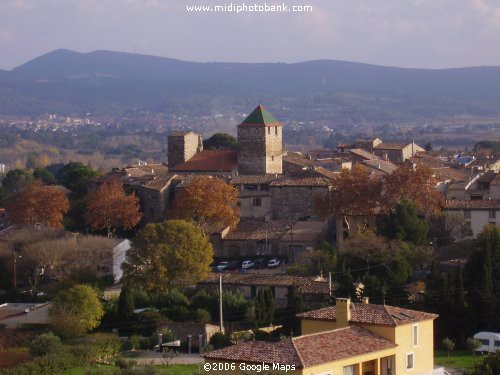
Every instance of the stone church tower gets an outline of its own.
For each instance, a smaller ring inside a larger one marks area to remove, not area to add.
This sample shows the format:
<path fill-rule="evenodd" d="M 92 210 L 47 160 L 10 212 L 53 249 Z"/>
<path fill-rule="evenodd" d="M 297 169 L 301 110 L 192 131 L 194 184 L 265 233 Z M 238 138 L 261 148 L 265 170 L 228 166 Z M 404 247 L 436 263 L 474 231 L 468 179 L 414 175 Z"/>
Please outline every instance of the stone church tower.
<path fill-rule="evenodd" d="M 237 132 L 238 134 L 238 143 L 239 147 L 238 156 L 239 174 L 246 175 L 282 174 L 282 124 L 275 119 L 261 104 L 238 126 Z"/>

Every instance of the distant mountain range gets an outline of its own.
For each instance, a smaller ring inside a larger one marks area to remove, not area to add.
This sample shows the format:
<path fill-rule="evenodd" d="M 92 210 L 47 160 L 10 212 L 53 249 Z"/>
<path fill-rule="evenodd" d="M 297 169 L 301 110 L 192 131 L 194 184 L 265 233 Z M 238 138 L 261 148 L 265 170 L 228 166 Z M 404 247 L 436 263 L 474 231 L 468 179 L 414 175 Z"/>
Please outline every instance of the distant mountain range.
<path fill-rule="evenodd" d="M 0 114 L 82 113 L 91 112 L 111 114 L 131 110 L 170 111 L 178 105 L 184 108 L 197 108 L 192 102 L 224 96 L 226 105 L 251 101 L 261 98 L 291 105 L 302 103 L 313 103 L 316 111 L 331 106 L 340 105 L 352 112 L 361 111 L 366 118 L 374 111 L 377 119 L 418 118 L 460 115 L 494 117 L 500 115 L 500 67 L 482 67 L 451 69 L 408 69 L 330 60 L 320 60 L 297 63 L 201 63 L 135 54 L 106 51 L 83 53 L 59 49 L 34 59 L 9 71 L 0 71 Z M 200 104 L 199 110 L 203 112 L 206 106 Z"/>

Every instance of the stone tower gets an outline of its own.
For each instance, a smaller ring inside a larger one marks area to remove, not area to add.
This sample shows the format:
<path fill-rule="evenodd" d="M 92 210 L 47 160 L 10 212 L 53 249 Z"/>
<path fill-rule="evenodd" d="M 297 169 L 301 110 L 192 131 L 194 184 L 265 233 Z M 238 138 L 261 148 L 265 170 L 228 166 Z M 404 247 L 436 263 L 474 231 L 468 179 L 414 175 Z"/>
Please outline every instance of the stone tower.
<path fill-rule="evenodd" d="M 192 158 L 196 153 L 203 150 L 202 136 L 191 131 L 175 131 L 168 136 L 168 165 L 170 169 L 177 165 L 185 162 Z"/>
<path fill-rule="evenodd" d="M 275 119 L 261 104 L 238 126 L 238 143 L 239 147 L 238 156 L 239 173 L 246 175 L 282 174 L 282 124 Z"/>

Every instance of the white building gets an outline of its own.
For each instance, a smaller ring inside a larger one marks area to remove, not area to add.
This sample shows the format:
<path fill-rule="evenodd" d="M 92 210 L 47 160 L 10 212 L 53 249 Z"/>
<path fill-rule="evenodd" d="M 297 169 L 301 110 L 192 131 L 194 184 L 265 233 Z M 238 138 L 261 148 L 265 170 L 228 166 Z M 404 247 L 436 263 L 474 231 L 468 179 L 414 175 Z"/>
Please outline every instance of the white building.
<path fill-rule="evenodd" d="M 445 206 L 444 211 L 447 228 L 455 232 L 452 227 L 456 225 L 461 220 L 464 230 L 457 231 L 453 234 L 458 239 L 469 239 L 476 238 L 479 233 L 481 233 L 486 225 L 500 225 L 500 200 L 447 200 Z"/>

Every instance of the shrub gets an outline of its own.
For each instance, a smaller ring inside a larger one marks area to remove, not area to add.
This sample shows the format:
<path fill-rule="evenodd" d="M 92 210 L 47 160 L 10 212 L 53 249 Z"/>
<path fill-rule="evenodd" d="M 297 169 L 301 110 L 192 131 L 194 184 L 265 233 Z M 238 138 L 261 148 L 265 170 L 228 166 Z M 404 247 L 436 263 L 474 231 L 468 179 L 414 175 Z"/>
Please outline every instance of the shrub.
<path fill-rule="evenodd" d="M 203 309 L 198 309 L 193 312 L 193 321 L 197 323 L 204 323 L 202 324 L 210 323 L 211 321 L 211 315 L 207 310 Z"/>
<path fill-rule="evenodd" d="M 231 341 L 229 337 L 223 333 L 217 332 L 210 339 L 209 345 L 215 350 L 223 348 L 228 346 L 231 345 Z"/>
<path fill-rule="evenodd" d="M 60 352 L 62 349 L 62 344 L 60 338 L 56 336 L 51 333 L 44 333 L 34 338 L 30 344 L 30 352 L 33 357 L 37 357 L 49 354 Z"/>
<path fill-rule="evenodd" d="M 131 369 L 133 367 L 137 364 L 137 362 L 133 360 L 128 360 L 123 358 L 119 358 L 115 361 L 115 365 L 121 369 L 123 370 L 127 369 Z"/>
<path fill-rule="evenodd" d="M 140 347 L 140 341 L 141 337 L 137 335 L 132 335 L 130 338 L 131 350 L 139 349 Z"/>
<path fill-rule="evenodd" d="M 187 307 L 189 304 L 187 297 L 180 291 L 176 289 L 171 289 L 158 297 L 156 304 L 156 307 L 160 309 L 162 308 L 183 307 Z"/>
<path fill-rule="evenodd" d="M 84 341 L 84 345 L 91 356 L 97 359 L 105 358 L 117 354 L 121 349 L 121 343 L 117 335 L 113 334 L 98 333 L 86 337 Z"/>

